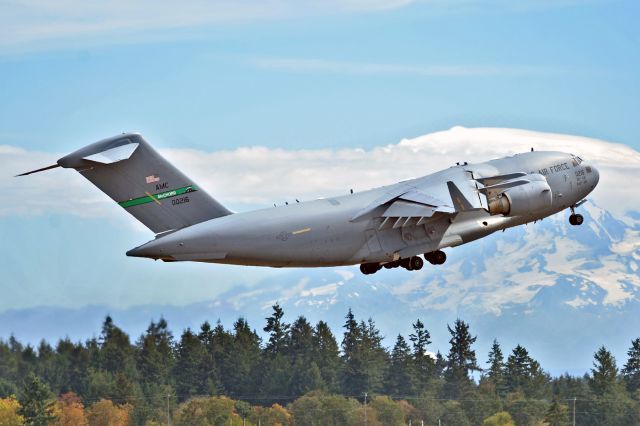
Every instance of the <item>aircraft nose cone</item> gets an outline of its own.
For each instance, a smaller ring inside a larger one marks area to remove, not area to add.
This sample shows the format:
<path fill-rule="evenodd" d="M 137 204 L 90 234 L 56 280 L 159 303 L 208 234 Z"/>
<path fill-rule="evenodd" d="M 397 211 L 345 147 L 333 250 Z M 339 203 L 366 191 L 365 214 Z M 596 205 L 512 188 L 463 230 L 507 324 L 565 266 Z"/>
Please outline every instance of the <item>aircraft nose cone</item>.
<path fill-rule="evenodd" d="M 589 166 L 591 169 L 591 175 L 592 188 L 595 188 L 599 181 L 599 172 L 595 166 L 591 165 Z"/>

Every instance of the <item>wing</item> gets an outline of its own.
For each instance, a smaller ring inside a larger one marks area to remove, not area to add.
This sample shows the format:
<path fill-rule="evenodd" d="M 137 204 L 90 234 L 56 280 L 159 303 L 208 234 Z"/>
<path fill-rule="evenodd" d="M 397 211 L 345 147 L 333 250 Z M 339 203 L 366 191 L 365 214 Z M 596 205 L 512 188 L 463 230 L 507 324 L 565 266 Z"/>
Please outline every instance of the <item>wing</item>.
<path fill-rule="evenodd" d="M 425 189 L 408 186 L 402 186 L 384 194 L 372 202 L 353 216 L 350 221 L 355 221 L 369 215 L 378 209 L 380 211 L 372 217 L 378 217 L 383 219 L 378 229 L 391 228 L 397 228 L 422 225 L 438 213 L 447 214 L 454 214 L 459 211 L 476 209 L 482 207 L 473 205 L 453 181 L 447 181 L 451 201 L 444 201 L 427 193 Z"/>
<path fill-rule="evenodd" d="M 383 219 L 378 229 L 391 228 L 399 228 L 422 225 L 438 213 L 453 215 L 461 211 L 487 210 L 487 204 L 483 202 L 481 195 L 489 199 L 509 188 L 530 182 L 526 172 L 519 172 L 507 174 L 477 177 L 470 171 L 461 170 L 454 175 L 447 176 L 452 180 L 446 180 L 446 186 L 449 197 L 445 200 L 436 197 L 431 194 L 435 192 L 446 198 L 444 191 L 434 191 L 433 185 L 421 185 L 416 181 L 404 183 L 386 192 L 359 211 L 350 220 L 355 221 L 365 217 L 378 217 Z"/>

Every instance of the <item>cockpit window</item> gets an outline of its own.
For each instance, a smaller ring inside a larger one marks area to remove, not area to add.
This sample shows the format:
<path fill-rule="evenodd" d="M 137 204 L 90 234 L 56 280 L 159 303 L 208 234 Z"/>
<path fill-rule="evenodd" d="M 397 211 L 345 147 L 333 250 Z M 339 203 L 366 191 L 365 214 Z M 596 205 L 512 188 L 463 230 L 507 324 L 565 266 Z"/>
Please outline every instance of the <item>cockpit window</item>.
<path fill-rule="evenodd" d="M 572 163 L 573 167 L 577 167 L 578 165 L 582 163 L 583 160 L 578 156 L 572 156 Z"/>

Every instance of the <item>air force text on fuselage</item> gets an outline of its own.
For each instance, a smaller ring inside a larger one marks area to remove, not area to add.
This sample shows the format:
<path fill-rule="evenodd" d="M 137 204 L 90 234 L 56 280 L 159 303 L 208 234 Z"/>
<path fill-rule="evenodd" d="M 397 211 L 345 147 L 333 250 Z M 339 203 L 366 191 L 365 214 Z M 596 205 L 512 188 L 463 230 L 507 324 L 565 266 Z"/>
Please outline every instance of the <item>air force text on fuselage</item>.
<path fill-rule="evenodd" d="M 58 160 L 55 164 L 23 175 L 58 167 L 75 169 L 156 234 L 155 239 L 129 251 L 126 255 L 171 261 L 190 261 L 276 267 L 317 267 L 359 264 L 363 274 L 372 274 L 383 268 L 403 267 L 408 270 L 420 270 L 424 264 L 423 258 L 434 266 L 446 262 L 444 248 L 458 246 L 507 228 L 539 220 L 566 209 L 572 210 L 569 220 L 572 225 L 581 225 L 584 217 L 575 211 L 599 182 L 599 174 L 595 167 L 573 153 L 533 151 L 475 164 L 464 162 L 433 174 L 361 192 L 241 213 L 232 213 L 161 156 L 139 134 L 129 133 L 103 140 L 80 149 Z"/>

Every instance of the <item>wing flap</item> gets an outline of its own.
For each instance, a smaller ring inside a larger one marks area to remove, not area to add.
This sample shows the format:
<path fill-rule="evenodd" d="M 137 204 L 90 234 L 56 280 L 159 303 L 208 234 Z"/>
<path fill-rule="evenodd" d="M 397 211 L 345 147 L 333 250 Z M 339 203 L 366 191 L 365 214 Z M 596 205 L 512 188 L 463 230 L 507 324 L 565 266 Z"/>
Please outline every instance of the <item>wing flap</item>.
<path fill-rule="evenodd" d="M 374 200 L 368 205 L 353 216 L 350 221 L 354 221 L 370 213 L 376 209 L 389 203 L 389 207 L 401 200 L 407 204 L 399 204 L 396 208 L 402 205 L 409 209 L 406 205 L 413 204 L 429 209 L 434 210 L 427 216 L 430 217 L 435 212 L 453 213 L 455 211 L 452 206 L 448 205 L 444 202 L 425 193 L 414 188 L 403 187 L 397 190 L 388 192 Z M 388 213 L 386 209 L 382 217 L 391 217 Z M 413 217 L 421 217 L 423 216 L 417 215 Z M 402 215 L 404 218 L 408 215 Z M 425 214 L 428 211 L 424 210 Z"/>

